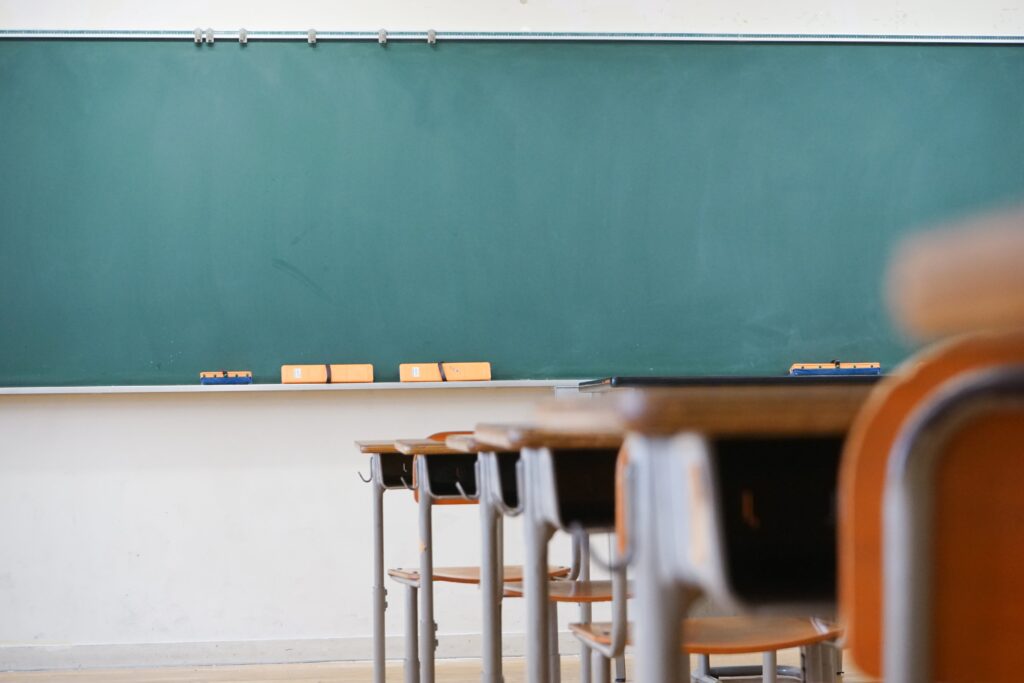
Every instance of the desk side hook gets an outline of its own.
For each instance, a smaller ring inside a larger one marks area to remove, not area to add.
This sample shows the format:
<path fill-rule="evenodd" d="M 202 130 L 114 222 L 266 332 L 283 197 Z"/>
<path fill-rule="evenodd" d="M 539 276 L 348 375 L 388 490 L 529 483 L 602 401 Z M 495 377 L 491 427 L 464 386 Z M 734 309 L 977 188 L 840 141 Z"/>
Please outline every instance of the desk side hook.
<path fill-rule="evenodd" d="M 520 459 L 515 464 L 515 476 L 518 501 L 517 506 L 513 507 L 508 506 L 499 494 L 493 502 L 493 504 L 504 516 L 511 517 L 519 516 L 523 512 L 524 508 L 523 494 L 521 492 L 525 490 L 524 485 L 525 474 L 524 473 L 524 462 Z M 481 479 L 478 474 L 477 482 Z"/>
<path fill-rule="evenodd" d="M 469 501 L 473 500 L 466 492 L 463 487 L 460 481 L 456 480 L 454 484 L 457 490 L 463 499 Z"/>

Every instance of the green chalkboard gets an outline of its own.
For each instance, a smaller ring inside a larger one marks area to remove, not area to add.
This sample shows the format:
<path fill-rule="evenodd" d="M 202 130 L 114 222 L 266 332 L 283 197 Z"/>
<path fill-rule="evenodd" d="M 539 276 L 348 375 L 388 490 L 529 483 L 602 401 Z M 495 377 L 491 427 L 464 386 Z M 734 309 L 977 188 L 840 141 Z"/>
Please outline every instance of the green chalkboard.
<path fill-rule="evenodd" d="M 260 381 L 277 381 L 281 363 L 372 362 L 380 380 L 394 380 L 400 361 L 491 360 L 495 379 L 599 376 L 605 374 L 777 374 L 794 361 L 846 360 L 896 362 L 909 352 L 888 321 L 880 290 L 887 254 L 901 234 L 1024 197 L 1024 47 L 963 45 L 555 43 L 499 42 L 377 45 L 373 43 L 225 43 L 7 40 L 0 50 L 0 385 L 194 383 L 201 369 L 252 369 Z"/>

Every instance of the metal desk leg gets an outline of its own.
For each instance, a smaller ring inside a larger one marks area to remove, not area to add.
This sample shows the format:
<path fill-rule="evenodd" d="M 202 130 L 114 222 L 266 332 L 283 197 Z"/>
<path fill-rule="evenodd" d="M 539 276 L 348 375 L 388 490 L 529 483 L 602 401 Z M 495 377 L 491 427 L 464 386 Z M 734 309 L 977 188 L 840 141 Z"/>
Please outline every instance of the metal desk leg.
<path fill-rule="evenodd" d="M 528 683 L 549 683 L 548 592 L 548 542 L 553 532 L 551 525 L 543 519 L 539 505 L 538 496 L 534 494 L 537 486 L 539 451 L 532 449 L 522 449 L 525 489 L 518 492 L 525 505 L 524 526 L 525 547 L 524 584 L 524 598 L 526 602 L 527 624 L 526 658 Z"/>
<path fill-rule="evenodd" d="M 492 504 L 487 486 L 478 479 L 478 488 L 481 492 L 479 503 L 482 537 L 481 594 L 483 608 L 482 617 L 483 639 L 482 666 L 482 683 L 501 683 L 502 677 L 501 646 L 501 627 L 502 573 L 500 565 L 500 553 L 498 549 L 500 516 Z"/>
<path fill-rule="evenodd" d="M 375 454 L 371 459 L 371 475 L 374 558 L 374 571 L 372 595 L 373 605 L 373 683 L 385 683 L 385 617 L 387 592 L 384 583 L 383 514 L 383 499 L 384 489 L 381 471 L 380 456 Z"/>
<path fill-rule="evenodd" d="M 427 468 L 424 457 L 417 457 L 416 462 L 419 487 L 419 498 L 420 576 L 419 594 L 420 602 L 419 652 L 420 656 L 420 683 L 434 683 L 435 676 L 434 667 L 434 658 L 436 646 L 436 626 L 434 622 L 433 599 L 432 527 L 432 501 L 429 492 Z"/>
<path fill-rule="evenodd" d="M 648 437 L 636 440 L 631 456 L 634 466 L 636 488 L 629 497 L 630 513 L 636 522 L 633 528 L 637 536 L 635 545 L 636 644 L 636 681 L 666 682 L 689 681 L 689 660 L 680 651 L 682 620 L 687 595 L 665 576 L 660 555 L 659 515 L 663 509 L 671 509 L 658 504 L 657 495 L 659 488 L 656 461 L 667 456 L 668 439 Z"/>
<path fill-rule="evenodd" d="M 626 668 L 624 655 L 621 655 L 615 659 L 615 683 L 625 683 L 626 679 Z"/>
<path fill-rule="evenodd" d="M 558 617 L 558 602 L 549 602 L 549 608 L 548 627 L 550 672 L 549 677 L 550 683 L 560 683 L 561 663 L 559 648 Z"/>
<path fill-rule="evenodd" d="M 588 533 L 580 536 L 580 570 L 578 580 L 583 581 L 589 581 L 591 577 L 590 566 L 590 538 Z M 591 681 L 591 660 L 589 648 L 580 643 L 580 681 Z M 579 604 L 579 615 L 580 623 L 588 624 L 592 622 L 592 609 L 589 603 L 584 602 Z"/>
<path fill-rule="evenodd" d="M 418 653 L 417 607 L 418 593 L 416 585 L 408 584 L 406 592 L 405 643 L 404 683 L 418 683 L 420 672 Z"/>

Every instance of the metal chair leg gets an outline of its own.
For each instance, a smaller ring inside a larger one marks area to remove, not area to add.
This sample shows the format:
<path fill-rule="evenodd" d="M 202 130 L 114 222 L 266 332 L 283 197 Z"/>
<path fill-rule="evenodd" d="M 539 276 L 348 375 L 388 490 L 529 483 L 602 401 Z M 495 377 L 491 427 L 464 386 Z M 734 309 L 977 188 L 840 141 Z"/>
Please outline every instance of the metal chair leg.
<path fill-rule="evenodd" d="M 404 678 L 405 683 L 419 683 L 420 669 L 418 654 L 418 638 L 417 609 L 418 591 L 416 586 L 408 585 L 406 590 L 405 615 L 405 639 Z"/>
<path fill-rule="evenodd" d="M 777 683 L 777 652 L 773 650 L 762 653 L 762 683 Z"/>
<path fill-rule="evenodd" d="M 615 683 L 625 683 L 626 679 L 626 672 L 625 657 L 621 655 L 615 659 Z"/>
<path fill-rule="evenodd" d="M 597 650 L 589 650 L 591 660 L 592 678 L 593 683 L 609 683 L 610 677 L 610 660 Z M 581 683 L 584 683 L 587 679 L 581 678 Z"/>
<path fill-rule="evenodd" d="M 841 661 L 841 650 L 834 644 L 830 642 L 825 642 L 803 647 L 801 653 L 804 683 L 834 683 L 839 680 L 842 668 Z"/>

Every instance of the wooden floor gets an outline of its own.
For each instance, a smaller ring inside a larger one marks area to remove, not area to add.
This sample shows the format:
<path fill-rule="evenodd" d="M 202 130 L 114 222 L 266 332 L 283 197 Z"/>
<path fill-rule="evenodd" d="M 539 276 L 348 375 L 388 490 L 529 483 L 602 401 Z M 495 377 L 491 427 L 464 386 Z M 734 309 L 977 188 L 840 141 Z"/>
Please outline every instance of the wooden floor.
<path fill-rule="evenodd" d="M 16 672 L 0 673 L 0 683 L 267 683 L 371 683 L 372 666 L 366 662 L 323 663 L 201 667 L 169 667 L 165 668 Z M 479 660 L 438 660 L 436 666 L 438 683 L 479 683 L 480 675 Z M 520 658 L 505 659 L 504 668 L 506 683 L 521 683 L 524 679 L 524 661 Z M 579 683 L 578 657 L 564 656 L 563 661 L 562 682 L 567 683 Z M 713 664 L 730 664 L 759 663 L 759 658 L 747 656 L 713 658 Z M 393 682 L 402 682 L 401 662 L 392 662 L 388 664 L 387 679 Z M 780 652 L 779 664 L 795 665 L 799 662 L 797 650 Z M 843 683 L 869 683 L 870 679 L 848 671 Z M 628 672 L 632 662 L 627 663 Z"/>

